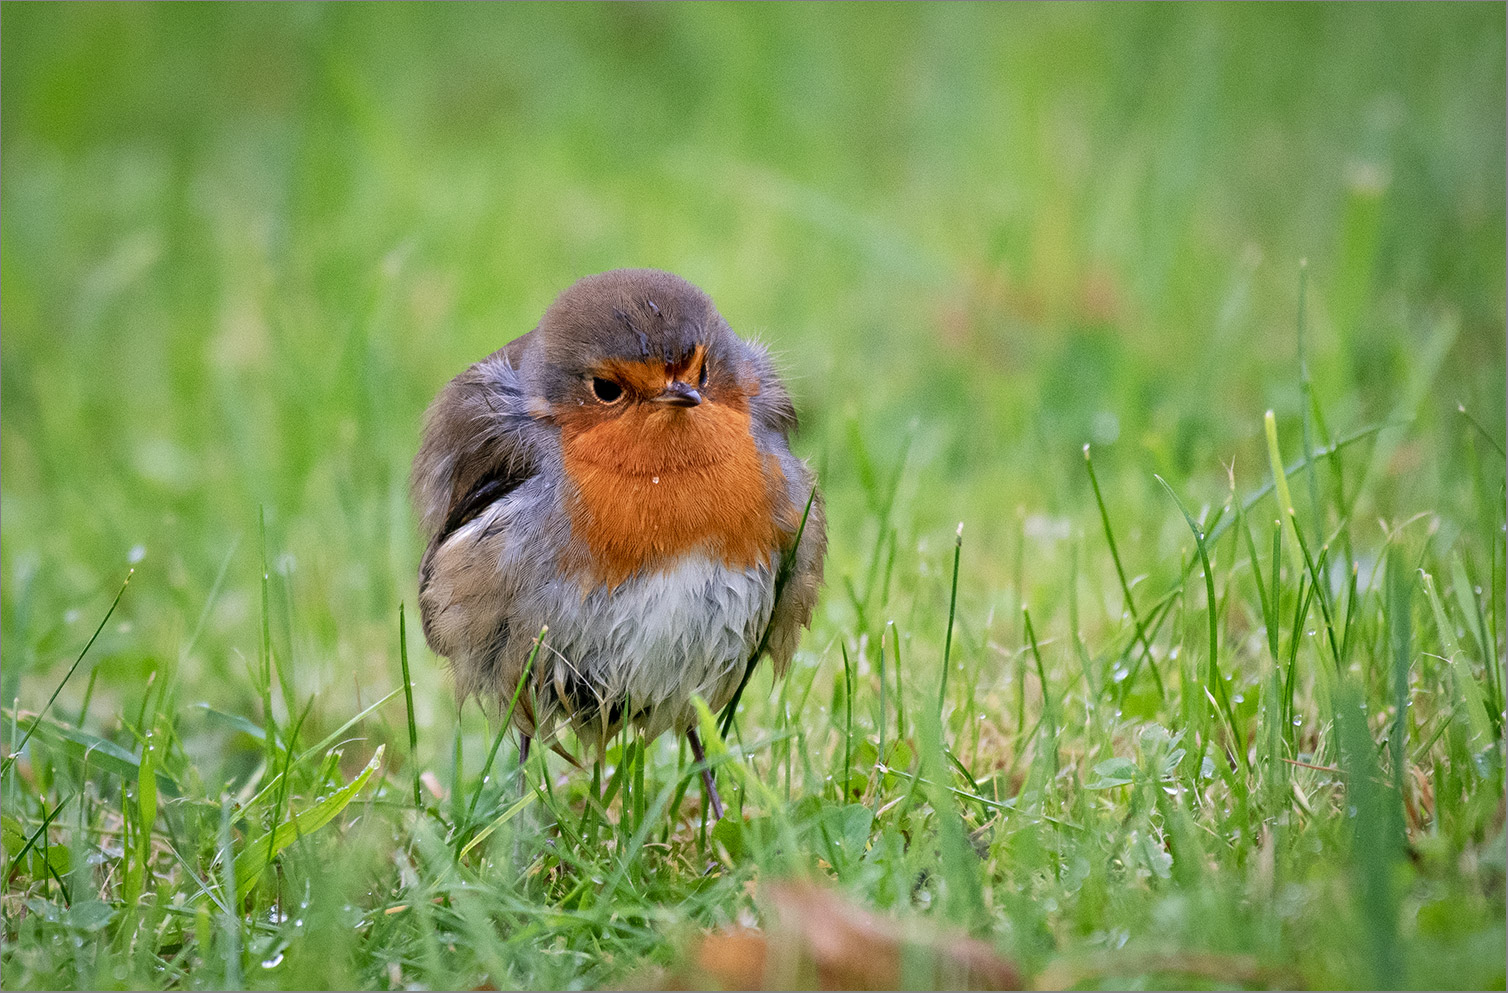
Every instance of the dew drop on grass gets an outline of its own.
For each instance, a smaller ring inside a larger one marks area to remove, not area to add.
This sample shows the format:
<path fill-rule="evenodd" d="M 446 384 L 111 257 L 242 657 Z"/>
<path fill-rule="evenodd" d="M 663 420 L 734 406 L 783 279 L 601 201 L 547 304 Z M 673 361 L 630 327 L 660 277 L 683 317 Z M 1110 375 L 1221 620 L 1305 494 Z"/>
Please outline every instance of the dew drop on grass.
<path fill-rule="evenodd" d="M 280 951 L 270 958 L 264 960 L 260 963 L 263 969 L 272 969 L 281 964 L 284 958 L 284 953 Z"/>

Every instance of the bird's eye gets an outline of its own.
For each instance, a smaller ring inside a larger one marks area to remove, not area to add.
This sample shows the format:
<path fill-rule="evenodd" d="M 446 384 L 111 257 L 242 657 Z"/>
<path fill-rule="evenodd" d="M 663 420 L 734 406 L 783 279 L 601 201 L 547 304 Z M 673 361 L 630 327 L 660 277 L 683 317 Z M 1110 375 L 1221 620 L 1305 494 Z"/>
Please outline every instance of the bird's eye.
<path fill-rule="evenodd" d="M 621 386 L 613 380 L 600 377 L 594 377 L 591 382 L 592 392 L 599 401 L 605 404 L 611 404 L 616 402 L 622 397 L 623 391 Z"/>
<path fill-rule="evenodd" d="M 705 360 L 701 367 L 699 378 L 699 388 L 705 388 L 707 384 L 709 376 L 709 365 Z"/>

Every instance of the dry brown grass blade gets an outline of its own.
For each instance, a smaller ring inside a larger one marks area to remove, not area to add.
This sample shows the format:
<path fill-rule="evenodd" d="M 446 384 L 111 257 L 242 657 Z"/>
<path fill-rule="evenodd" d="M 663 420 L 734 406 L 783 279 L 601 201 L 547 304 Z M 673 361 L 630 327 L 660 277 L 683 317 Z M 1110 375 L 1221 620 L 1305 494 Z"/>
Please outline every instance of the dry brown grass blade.
<path fill-rule="evenodd" d="M 768 925 L 764 930 L 743 928 L 708 934 L 695 943 L 678 966 L 659 978 L 661 989 L 796 989 L 851 990 L 911 988 L 1013 990 L 1023 988 L 1020 972 L 985 943 L 957 931 L 883 916 L 862 908 L 831 891 L 809 883 L 781 883 L 762 887 Z"/>

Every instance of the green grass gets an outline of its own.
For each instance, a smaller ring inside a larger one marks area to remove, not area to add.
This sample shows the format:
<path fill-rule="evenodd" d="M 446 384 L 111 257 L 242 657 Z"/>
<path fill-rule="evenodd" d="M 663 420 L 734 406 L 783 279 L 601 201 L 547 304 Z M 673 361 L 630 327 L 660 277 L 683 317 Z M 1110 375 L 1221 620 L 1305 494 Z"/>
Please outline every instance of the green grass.
<path fill-rule="evenodd" d="M 1503 6 L 803 7 L 48 6 L 0 7 L 0 324 L 0 608 L 4 987 L 582 987 L 631 981 L 699 930 L 758 918 L 751 880 L 823 878 L 862 905 L 971 930 L 1043 981 L 1114 987 L 1248 984 L 1502 988 L 1505 981 L 1504 788 L 1505 59 Z M 442 666 L 402 620 L 420 550 L 405 485 L 424 406 L 450 375 L 532 325 L 554 294 L 581 275 L 621 264 L 672 268 L 706 288 L 738 331 L 767 340 L 789 377 L 828 504 L 831 544 L 824 598 L 787 681 L 756 673 L 725 741 L 707 742 L 731 815 L 709 831 L 685 746 L 621 738 L 601 766 L 578 773 L 539 748 L 519 784 L 515 741 L 453 701 Z"/>

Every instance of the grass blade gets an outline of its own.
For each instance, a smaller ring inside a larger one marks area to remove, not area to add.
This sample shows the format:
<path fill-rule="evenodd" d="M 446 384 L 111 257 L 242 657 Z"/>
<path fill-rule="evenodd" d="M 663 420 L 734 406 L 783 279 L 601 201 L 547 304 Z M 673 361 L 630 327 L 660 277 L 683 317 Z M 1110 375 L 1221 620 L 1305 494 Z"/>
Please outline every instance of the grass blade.
<path fill-rule="evenodd" d="M 261 599 L 261 623 L 259 649 L 259 688 L 263 711 L 263 720 L 267 723 L 268 733 L 265 738 L 266 766 L 269 770 L 275 767 L 275 753 L 277 729 L 273 708 L 271 689 L 272 681 L 272 653 L 270 629 L 269 582 L 265 518 L 265 506 L 260 506 L 259 511 L 261 550 L 260 591 Z"/>
<path fill-rule="evenodd" d="M 1146 661 L 1153 675 L 1160 699 L 1166 699 L 1166 692 L 1160 671 L 1152 656 L 1151 645 L 1137 609 L 1116 544 L 1108 512 L 1093 466 L 1089 444 L 1084 444 L 1083 451 L 1086 466 L 1106 537 L 1126 608 L 1132 619 L 1136 635 L 1143 648 L 1142 658 L 1138 660 L 1138 669 L 1142 660 Z M 1129 691 L 1134 680 L 1129 676 L 1123 682 L 1119 692 L 1122 700 Z"/>
<path fill-rule="evenodd" d="M 11 768 L 66 684 L 76 671 L 112 616 L 126 589 L 134 572 L 132 568 L 94 632 L 68 671 L 57 685 L 46 703 L 33 721 L 31 726 L 13 748 L 11 753 L 0 768 L 0 777 Z"/>
<path fill-rule="evenodd" d="M 1485 742 L 1495 740 L 1496 727 L 1489 718 L 1480 685 L 1470 670 L 1470 663 L 1461 650 L 1456 634 L 1436 590 L 1433 578 L 1429 573 L 1421 571 L 1422 581 L 1453 682 L 1465 708 L 1469 728 L 1473 737 Z"/>
<path fill-rule="evenodd" d="M 402 686 L 404 692 L 409 743 L 409 758 L 412 769 L 413 779 L 412 788 L 415 808 L 422 808 L 422 800 L 420 770 L 417 755 L 417 730 L 413 694 L 413 688 L 408 659 L 406 632 L 405 605 L 400 602 L 399 621 L 400 659 Z"/>
<path fill-rule="evenodd" d="M 485 840 L 500 827 L 504 825 L 537 799 L 537 794 L 531 791 L 519 798 L 502 813 L 474 836 L 461 848 L 458 854 L 458 858 L 463 859 L 474 848 Z"/>
<path fill-rule="evenodd" d="M 1023 606 L 1023 627 L 1037 670 L 1043 701 L 1042 719 L 1039 723 L 1052 744 L 1049 781 L 1055 778 L 1060 765 L 1058 751 L 1056 705 L 1050 694 L 1044 665 L 1029 613 L 1029 609 Z"/>
<path fill-rule="evenodd" d="M 1250 759 L 1218 666 L 1218 621 L 1219 605 L 1214 588 L 1213 573 L 1207 551 L 1205 534 L 1171 486 L 1159 475 L 1154 475 L 1178 507 L 1194 536 L 1204 575 L 1206 589 L 1209 639 L 1208 681 L 1215 687 L 1214 693 L 1225 716 L 1243 765 L 1250 771 Z"/>
<path fill-rule="evenodd" d="M 275 827 L 269 834 L 248 844 L 236 859 L 234 869 L 235 893 L 247 893 L 276 854 L 300 838 L 316 831 L 327 824 L 352 801 L 379 767 L 386 747 L 380 744 L 368 764 L 348 784 L 314 805 Z"/>
<path fill-rule="evenodd" d="M 459 836 L 463 836 L 474 816 L 481 793 L 487 782 L 502 740 L 511 726 L 511 720 L 523 690 L 528 681 L 534 664 L 549 629 L 547 625 L 540 629 L 511 698 L 510 703 L 497 732 L 468 804 L 465 821 L 457 826 Z M 468 845 L 458 852 L 458 859 L 472 846 Z"/>
<path fill-rule="evenodd" d="M 961 554 L 963 523 L 959 522 L 956 533 L 950 597 L 941 680 L 939 689 L 938 706 L 940 715 L 945 704 L 950 667 L 951 646 L 956 609 L 958 580 Z"/>
<path fill-rule="evenodd" d="M 1313 528 L 1315 541 L 1320 541 L 1322 533 L 1322 513 L 1311 431 L 1311 406 L 1314 402 L 1305 346 L 1307 281 L 1308 275 L 1307 260 L 1300 260 L 1297 326 L 1297 347 L 1300 377 L 1300 402 L 1301 439 L 1304 455 L 1305 472 L 1309 493 Z"/>

